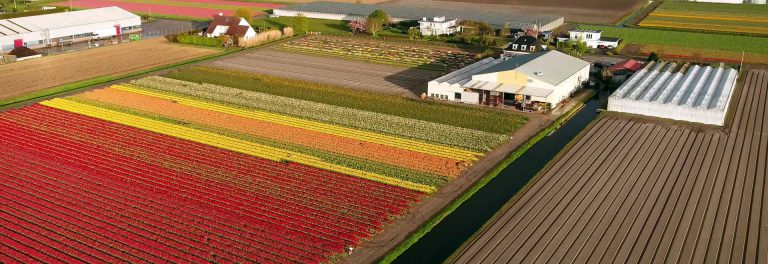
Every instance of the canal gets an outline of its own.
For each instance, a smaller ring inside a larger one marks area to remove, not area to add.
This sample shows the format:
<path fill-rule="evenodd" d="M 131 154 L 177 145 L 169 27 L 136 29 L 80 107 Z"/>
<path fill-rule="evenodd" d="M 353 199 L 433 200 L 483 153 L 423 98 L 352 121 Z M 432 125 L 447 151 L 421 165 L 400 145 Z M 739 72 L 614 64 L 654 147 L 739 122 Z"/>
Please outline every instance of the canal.
<path fill-rule="evenodd" d="M 489 220 L 498 211 L 533 177 L 591 122 L 597 117 L 597 109 L 606 107 L 608 92 L 602 92 L 595 96 L 577 113 L 569 120 L 562 125 L 558 130 L 541 140 L 505 169 L 429 232 L 394 261 L 394 263 L 442 263 Z"/>

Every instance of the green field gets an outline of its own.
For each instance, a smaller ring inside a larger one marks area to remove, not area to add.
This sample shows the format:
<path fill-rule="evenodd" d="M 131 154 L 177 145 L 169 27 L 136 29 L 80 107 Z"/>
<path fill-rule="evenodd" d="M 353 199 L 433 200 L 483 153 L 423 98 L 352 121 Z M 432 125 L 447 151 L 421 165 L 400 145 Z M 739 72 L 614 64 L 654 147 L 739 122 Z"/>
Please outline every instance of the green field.
<path fill-rule="evenodd" d="M 348 26 L 347 25 L 348 21 L 342 21 L 321 19 L 307 18 L 308 24 L 308 28 L 310 32 L 318 32 L 340 34 L 351 34 Z M 251 24 L 256 28 L 262 28 L 264 27 L 281 29 L 285 27 L 295 27 L 296 23 L 296 18 L 292 17 L 278 17 L 274 18 L 254 19 Z"/>
<path fill-rule="evenodd" d="M 694 31 L 723 32 L 735 34 L 768 35 L 768 5 L 758 5 L 742 4 L 738 5 L 730 4 L 704 3 L 696 2 L 663 2 L 658 8 L 651 13 L 637 25 L 644 27 L 659 28 Z"/>
<path fill-rule="evenodd" d="M 191 82 L 215 84 L 229 87 L 316 102 L 332 105 L 421 120 L 500 134 L 509 134 L 521 127 L 528 119 L 524 116 L 518 115 L 512 112 L 486 108 L 447 104 L 428 100 L 417 100 L 396 96 L 392 96 L 329 85 L 325 85 L 265 75 L 222 69 L 203 67 L 192 67 L 181 71 L 168 73 L 167 77 Z"/>
<path fill-rule="evenodd" d="M 647 44 L 667 46 L 674 46 L 692 48 L 719 50 L 738 52 L 746 52 L 762 54 L 768 54 L 768 38 L 752 36 L 729 35 L 709 33 L 702 33 L 668 30 L 636 28 L 624 28 L 612 26 L 582 25 L 578 27 L 584 29 L 603 30 L 603 36 L 610 37 L 617 37 L 621 38 L 628 44 Z"/>
<path fill-rule="evenodd" d="M 666 1 L 656 9 L 659 11 L 669 11 L 692 12 L 716 12 L 721 13 L 750 15 L 765 16 L 768 11 L 768 5 L 733 4 L 708 3 L 680 1 Z"/>

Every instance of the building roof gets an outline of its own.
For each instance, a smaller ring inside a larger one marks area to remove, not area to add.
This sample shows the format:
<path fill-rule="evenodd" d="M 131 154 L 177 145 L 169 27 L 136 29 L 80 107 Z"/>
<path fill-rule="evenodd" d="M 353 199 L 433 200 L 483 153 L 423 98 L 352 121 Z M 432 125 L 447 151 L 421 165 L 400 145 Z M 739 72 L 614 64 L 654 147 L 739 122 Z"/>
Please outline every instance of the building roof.
<path fill-rule="evenodd" d="M 680 67 L 675 63 L 650 63 L 644 68 L 639 71 L 623 84 L 617 91 L 612 94 L 610 98 L 619 98 L 677 105 L 685 107 L 693 107 L 707 109 L 715 109 L 719 111 L 725 111 L 729 99 L 733 92 L 738 74 L 737 70 L 718 67 L 692 65 L 694 66 L 684 65 Z"/>
<path fill-rule="evenodd" d="M 23 17 L 0 20 L 0 36 L 6 36 L 53 29 L 79 26 L 133 18 L 138 18 L 140 17 L 120 8 L 114 7 L 108 7 L 84 10 L 33 16 Z"/>
<path fill-rule="evenodd" d="M 640 62 L 637 61 L 632 59 L 628 59 L 617 63 L 612 66 L 609 68 L 611 71 L 628 70 L 634 72 L 636 72 L 640 70 L 643 66 Z"/>
<path fill-rule="evenodd" d="M 572 76 L 579 71 L 590 65 L 590 63 L 563 53 L 553 50 L 553 51 L 517 56 L 509 58 L 491 67 L 485 69 L 477 74 L 493 73 L 505 71 L 515 70 L 525 74 L 531 77 L 556 86 Z"/>
<path fill-rule="evenodd" d="M 618 42 L 622 39 L 619 38 L 611 37 L 602 37 L 601 36 L 600 41 L 609 42 Z"/>
<path fill-rule="evenodd" d="M 9 55 L 13 55 L 19 58 L 29 57 L 32 56 L 38 55 L 41 54 L 33 50 L 23 46 L 22 46 L 14 48 L 10 53 L 9 51 Z"/>
<path fill-rule="evenodd" d="M 458 85 L 463 85 L 469 82 L 474 74 L 475 74 L 501 62 L 502 61 L 497 59 L 491 58 L 486 58 L 482 60 L 460 69 L 440 77 L 431 82 L 436 82 L 451 85 L 457 84 Z"/>
<path fill-rule="evenodd" d="M 481 12 L 476 12 L 468 10 L 459 10 L 400 5 L 361 4 L 349 3 L 319 1 L 308 3 L 291 5 L 287 7 L 275 9 L 298 11 L 296 12 L 315 12 L 337 14 L 345 14 L 361 16 L 367 16 L 377 9 L 381 9 L 394 18 L 398 18 L 410 20 L 420 20 L 424 17 L 440 17 L 442 16 L 458 18 L 464 20 L 471 20 L 484 21 L 493 25 L 502 25 L 509 23 L 513 25 L 529 24 L 548 24 L 558 20 L 562 19 L 562 16 L 539 14 L 532 14 L 522 11 L 514 13 L 506 12 L 495 12 L 491 11 Z"/>
<path fill-rule="evenodd" d="M 768 86 L 765 82 L 768 72 L 754 71 L 748 74 L 744 83 L 753 85 L 741 89 L 732 125 L 725 131 L 644 121 L 620 115 L 604 116 L 597 120 L 545 170 L 511 201 L 452 259 L 451 263 L 741 263 L 768 263 L 768 233 L 765 228 L 768 221 L 768 192 L 766 158 L 768 151 L 766 110 Z"/>
<path fill-rule="evenodd" d="M 212 34 L 218 26 L 225 26 L 229 29 L 223 34 L 227 35 L 240 37 L 244 37 L 248 31 L 252 27 L 249 25 L 240 25 L 240 22 L 244 19 L 240 17 L 230 16 L 223 16 L 217 15 L 209 25 L 206 34 Z"/>
<path fill-rule="evenodd" d="M 569 32 L 589 33 L 601 33 L 604 31 L 600 30 L 582 29 L 571 29 L 573 30 L 569 30 Z"/>

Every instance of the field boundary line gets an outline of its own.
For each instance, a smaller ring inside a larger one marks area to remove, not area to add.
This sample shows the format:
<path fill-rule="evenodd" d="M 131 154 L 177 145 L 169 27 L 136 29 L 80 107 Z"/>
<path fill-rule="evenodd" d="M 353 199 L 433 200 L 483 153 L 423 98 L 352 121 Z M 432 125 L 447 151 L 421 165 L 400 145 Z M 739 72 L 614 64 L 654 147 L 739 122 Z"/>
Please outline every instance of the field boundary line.
<path fill-rule="evenodd" d="M 412 233 L 403 241 L 398 244 L 395 248 L 385 255 L 379 258 L 376 262 L 380 264 L 388 264 L 393 262 L 404 252 L 430 231 L 446 217 L 459 207 L 499 174 L 508 166 L 515 161 L 534 145 L 551 133 L 556 130 L 565 122 L 582 109 L 586 102 L 596 95 L 596 93 L 575 104 L 569 111 L 561 116 L 554 122 L 536 134 L 512 152 L 510 153 L 487 174 L 479 179 L 460 195 L 452 201 L 444 208 L 433 216 Z M 525 185 L 527 186 L 536 178 L 534 177 Z M 526 189 L 521 189 L 515 196 L 516 196 Z M 457 251 L 462 250 L 460 247 Z"/>

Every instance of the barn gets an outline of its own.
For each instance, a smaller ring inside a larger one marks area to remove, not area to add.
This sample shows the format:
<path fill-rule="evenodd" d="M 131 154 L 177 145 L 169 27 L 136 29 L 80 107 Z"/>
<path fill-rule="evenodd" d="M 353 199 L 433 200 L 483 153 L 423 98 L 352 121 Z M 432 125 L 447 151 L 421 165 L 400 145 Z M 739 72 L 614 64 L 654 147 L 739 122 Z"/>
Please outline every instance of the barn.
<path fill-rule="evenodd" d="M 78 11 L 23 17 L 0 20 L 0 52 L 8 52 L 16 47 L 23 46 L 31 48 L 39 48 L 85 41 L 97 38 L 103 38 L 117 36 L 122 34 L 136 32 L 141 30 L 141 21 L 140 17 L 118 7 L 101 8 Z"/>
<path fill-rule="evenodd" d="M 425 20 L 425 18 L 444 17 L 458 18 L 460 20 L 467 20 L 482 21 L 499 28 L 506 25 L 514 29 L 522 29 L 536 26 L 542 31 L 551 31 L 564 24 L 564 18 L 560 16 L 540 14 L 532 14 L 523 10 L 516 12 L 495 12 L 491 11 L 477 12 L 466 10 L 461 10 L 434 8 L 427 8 L 414 6 L 396 5 L 366 4 L 331 2 L 318 1 L 309 3 L 291 5 L 286 7 L 273 9 L 274 16 L 283 17 L 293 17 L 301 15 L 311 18 L 352 21 L 365 18 L 377 9 L 383 10 L 392 17 L 392 22 Z"/>
<path fill-rule="evenodd" d="M 637 72 L 609 97 L 608 110 L 627 113 L 721 126 L 725 123 L 726 115 L 736 82 L 738 74 L 737 70 L 720 67 L 705 66 L 660 62 L 662 63 L 650 63 L 644 68 Z"/>
<path fill-rule="evenodd" d="M 568 98 L 589 79 L 590 63 L 557 51 L 549 51 L 511 57 L 503 57 L 498 59 L 488 58 L 434 80 L 428 83 L 428 95 L 432 98 L 466 103 L 502 107 L 511 107 L 528 110 L 544 110 L 556 107 L 559 103 Z"/>

